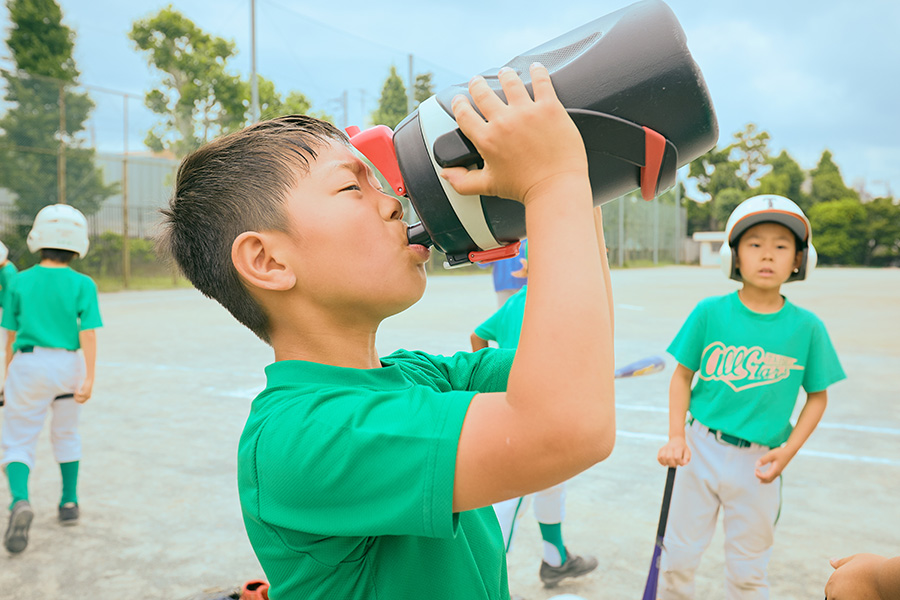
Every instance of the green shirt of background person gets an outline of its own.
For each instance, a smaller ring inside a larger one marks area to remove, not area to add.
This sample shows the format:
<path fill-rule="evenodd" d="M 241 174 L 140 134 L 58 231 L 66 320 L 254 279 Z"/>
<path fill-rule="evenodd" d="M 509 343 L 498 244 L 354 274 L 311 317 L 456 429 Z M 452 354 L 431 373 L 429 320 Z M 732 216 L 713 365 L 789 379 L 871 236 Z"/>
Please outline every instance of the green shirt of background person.
<path fill-rule="evenodd" d="M 17 269 L 13 263 L 8 258 L 8 247 L 0 241 L 0 308 L 3 308 L 4 302 L 5 292 L 12 277 L 17 273 Z"/>
<path fill-rule="evenodd" d="M 12 352 L 31 347 L 56 348 L 74 351 L 81 349 L 80 332 L 102 327 L 96 285 L 91 278 L 64 265 L 50 266 L 38 264 L 17 274 L 9 286 L 2 321 L 2 328 L 15 332 L 15 340 L 12 345 Z"/>

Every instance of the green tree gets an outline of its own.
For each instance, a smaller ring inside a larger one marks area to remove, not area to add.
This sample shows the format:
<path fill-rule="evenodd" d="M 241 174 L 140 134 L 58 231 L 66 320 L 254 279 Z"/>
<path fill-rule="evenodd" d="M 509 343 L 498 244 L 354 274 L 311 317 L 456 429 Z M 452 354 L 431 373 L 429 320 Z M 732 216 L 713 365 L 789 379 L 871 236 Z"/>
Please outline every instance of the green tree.
<path fill-rule="evenodd" d="M 146 134 L 145 144 L 154 151 L 170 150 L 177 156 L 183 156 L 213 138 L 248 125 L 251 93 L 250 82 L 228 71 L 228 61 L 237 53 L 234 42 L 207 34 L 170 5 L 152 16 L 135 22 L 129 35 L 136 48 L 146 53 L 149 64 L 163 73 L 161 86 L 147 93 L 145 100 L 148 107 L 164 119 Z M 292 92 L 284 99 L 278 94 L 273 83 L 259 75 L 257 82 L 261 116 L 267 118 L 294 113 L 310 114 L 311 103 L 301 92 Z M 321 113 L 312 115 L 331 120 L 329 116 Z"/>
<path fill-rule="evenodd" d="M 709 206 L 702 208 L 688 206 L 689 231 L 695 231 L 705 227 L 712 231 L 723 229 L 729 215 L 738 204 L 758 191 L 754 189 L 765 176 L 764 171 L 772 162 L 768 151 L 769 133 L 758 130 L 755 124 L 749 123 L 742 130 L 735 133 L 731 144 L 719 150 L 718 146 L 690 163 L 689 175 L 696 180 L 698 190 L 707 196 Z M 702 218 L 708 219 L 704 225 Z M 699 201 L 690 199 L 694 204 Z"/>
<path fill-rule="evenodd" d="M 808 214 L 813 233 L 813 243 L 818 253 L 820 263 L 827 264 L 859 265 L 864 263 L 868 249 L 868 241 L 866 237 L 866 211 L 859 202 L 851 198 L 821 202 L 812 206 Z"/>
<path fill-rule="evenodd" d="M 811 204 L 807 194 L 802 191 L 803 184 L 806 178 L 806 174 L 800 166 L 786 151 L 782 151 L 778 156 L 769 160 L 772 169 L 760 178 L 757 194 L 774 194 L 786 197 L 794 201 L 805 211 L 809 209 Z"/>
<path fill-rule="evenodd" d="M 16 231 L 7 231 L 7 243 L 17 255 L 25 255 L 23 238 L 38 211 L 46 205 L 56 203 L 59 197 L 58 161 L 61 142 L 65 149 L 65 201 L 87 214 L 95 213 L 103 200 L 117 192 L 117 185 L 104 185 L 101 170 L 94 165 L 94 150 L 86 147 L 81 133 L 94 104 L 86 93 L 73 91 L 79 75 L 73 56 L 75 33 L 63 23 L 61 10 L 55 0 L 8 0 L 6 4 L 9 11 L 11 25 L 7 45 L 16 67 L 14 71 L 3 71 L 6 87 L 4 98 L 9 108 L 0 120 L 0 185 L 15 194 L 15 219 L 19 226 Z M 64 107 L 64 128 L 60 123 L 61 107 Z"/>
<path fill-rule="evenodd" d="M 854 190 L 846 186 L 830 151 L 825 150 L 821 156 L 817 166 L 810 171 L 812 186 L 810 197 L 812 203 L 826 202 L 850 198 L 859 202 L 859 194 Z"/>
<path fill-rule="evenodd" d="M 900 207 L 890 198 L 882 197 L 862 205 L 866 213 L 865 224 L 866 254 L 864 261 L 864 265 L 882 266 L 896 264 L 900 261 Z"/>
<path fill-rule="evenodd" d="M 733 205 L 736 197 L 746 198 L 745 192 L 748 186 L 740 175 L 741 163 L 730 156 L 732 151 L 730 146 L 720 150 L 715 148 L 691 163 L 689 174 L 697 180 L 697 189 L 708 197 L 707 201 L 701 202 L 692 198 L 688 198 L 688 232 L 707 230 L 714 231 L 723 229 L 729 213 L 727 207 Z M 699 206 L 690 207 L 691 203 Z"/>
<path fill-rule="evenodd" d="M 408 113 L 407 94 L 403 81 L 397 72 L 396 67 L 392 66 L 389 75 L 385 81 L 383 86 L 378 108 L 370 115 L 373 125 L 385 125 L 393 129 Z"/>
<path fill-rule="evenodd" d="M 433 74 L 429 72 L 416 75 L 414 86 L 414 105 L 416 107 L 434 94 L 434 87 L 432 82 Z"/>
<path fill-rule="evenodd" d="M 760 131 L 754 123 L 748 123 L 743 130 L 734 134 L 735 141 L 728 147 L 730 159 L 739 163 L 736 173 L 746 184 L 745 190 L 756 186 L 762 171 L 770 162 L 768 147 L 770 136 L 766 131 Z"/>
<path fill-rule="evenodd" d="M 271 118 L 291 114 L 303 114 L 313 116 L 334 123 L 334 117 L 322 111 L 311 111 L 312 103 L 305 95 L 297 91 L 290 92 L 283 100 L 275 89 L 274 83 L 259 75 L 258 87 L 260 106 L 260 113 L 262 118 Z M 246 98 L 250 97 L 249 82 L 241 85 L 241 89 L 246 91 Z"/>
<path fill-rule="evenodd" d="M 146 145 L 157 152 L 167 148 L 180 157 L 221 133 L 237 129 L 244 121 L 248 106 L 244 99 L 249 96 L 249 88 L 243 89 L 241 79 L 227 71 L 227 60 L 235 54 L 234 42 L 208 35 L 170 5 L 155 15 L 135 22 L 128 36 L 137 48 L 147 54 L 149 64 L 163 72 L 162 86 L 146 94 L 145 102 L 150 109 L 163 117 L 163 121 L 149 132 L 145 140 Z"/>

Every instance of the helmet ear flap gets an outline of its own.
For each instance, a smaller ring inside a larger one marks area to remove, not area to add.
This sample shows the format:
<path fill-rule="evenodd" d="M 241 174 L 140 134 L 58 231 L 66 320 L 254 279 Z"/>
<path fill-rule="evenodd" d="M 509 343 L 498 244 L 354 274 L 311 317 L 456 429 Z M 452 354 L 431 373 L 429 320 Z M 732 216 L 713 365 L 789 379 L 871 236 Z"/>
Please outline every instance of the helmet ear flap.
<path fill-rule="evenodd" d="M 809 243 L 807 247 L 802 250 L 803 255 L 798 270 L 789 277 L 788 281 L 800 281 L 805 280 L 817 264 L 817 253 L 812 243 Z"/>
<path fill-rule="evenodd" d="M 733 279 L 740 282 L 742 279 L 739 273 L 736 262 L 737 256 L 736 252 L 729 244 L 726 239 L 726 241 L 722 243 L 720 250 L 720 264 L 722 271 L 728 279 Z"/>

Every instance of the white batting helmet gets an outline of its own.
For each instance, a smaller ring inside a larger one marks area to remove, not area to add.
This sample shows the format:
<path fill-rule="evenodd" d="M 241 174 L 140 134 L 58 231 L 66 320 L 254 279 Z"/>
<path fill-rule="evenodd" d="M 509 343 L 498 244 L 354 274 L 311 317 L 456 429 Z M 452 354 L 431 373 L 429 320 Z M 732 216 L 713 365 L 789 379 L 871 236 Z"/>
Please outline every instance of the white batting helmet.
<path fill-rule="evenodd" d="M 727 221 L 725 230 L 726 240 L 722 245 L 720 252 L 722 271 L 731 279 L 742 281 L 735 259 L 735 248 L 742 234 L 752 226 L 762 223 L 775 223 L 785 226 L 794 233 L 799 243 L 798 248 L 803 254 L 798 271 L 791 274 L 786 282 L 803 280 L 815 267 L 817 260 L 817 254 L 811 240 L 812 236 L 809 221 L 798 205 L 788 198 L 778 195 L 766 194 L 748 198 L 735 208 Z"/>
<path fill-rule="evenodd" d="M 35 253 L 42 249 L 56 249 L 67 250 L 77 253 L 80 259 L 85 256 L 89 247 L 87 220 L 81 212 L 72 206 L 61 204 L 47 205 L 37 214 L 32 228 L 27 238 L 27 245 L 30 252 Z"/>

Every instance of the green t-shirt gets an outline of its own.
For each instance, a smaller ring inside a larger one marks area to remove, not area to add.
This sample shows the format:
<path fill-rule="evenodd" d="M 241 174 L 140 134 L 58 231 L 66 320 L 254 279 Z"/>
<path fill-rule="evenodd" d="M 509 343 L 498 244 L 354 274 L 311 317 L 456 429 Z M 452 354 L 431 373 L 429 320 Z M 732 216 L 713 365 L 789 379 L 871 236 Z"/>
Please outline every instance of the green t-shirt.
<path fill-rule="evenodd" d="M 5 297 L 9 282 L 13 276 L 17 274 L 17 269 L 13 263 L 8 260 L 0 269 L 0 307 L 3 307 Z"/>
<path fill-rule="evenodd" d="M 74 351 L 80 348 L 79 331 L 103 327 L 99 309 L 96 285 L 90 278 L 67 267 L 51 268 L 38 265 L 22 271 L 12 278 L 7 291 L 1 326 L 5 329 L 18 332 L 13 347 L 15 351 L 27 346 L 64 349 Z"/>
<path fill-rule="evenodd" d="M 811 312 L 791 304 L 786 298 L 780 311 L 769 314 L 756 313 L 746 307 L 736 293 L 705 299 L 697 305 L 667 350 L 681 364 L 698 374 L 691 396 L 689 409 L 692 416 L 708 427 L 769 447 L 778 447 L 787 440 L 792 430 L 790 420 L 801 386 L 808 393 L 824 391 L 829 385 L 846 378 L 823 322 Z"/>
<path fill-rule="evenodd" d="M 490 317 L 475 329 L 475 334 L 483 339 L 496 341 L 499 347 L 513 349 L 517 348 L 521 332 L 526 300 L 527 285 L 512 296 Z"/>
<path fill-rule="evenodd" d="M 470 402 L 475 393 L 505 390 L 513 352 L 490 350 L 444 357 L 400 350 L 382 359 L 382 369 L 353 369 L 300 361 L 279 361 L 266 367 L 267 387 L 254 401 L 240 441 L 238 455 L 238 486 L 247 534 L 271 585 L 269 595 L 274 600 L 299 599 L 480 600 L 509 598 L 505 557 L 500 528 L 491 506 L 455 514 L 451 509 L 458 438 Z"/>

